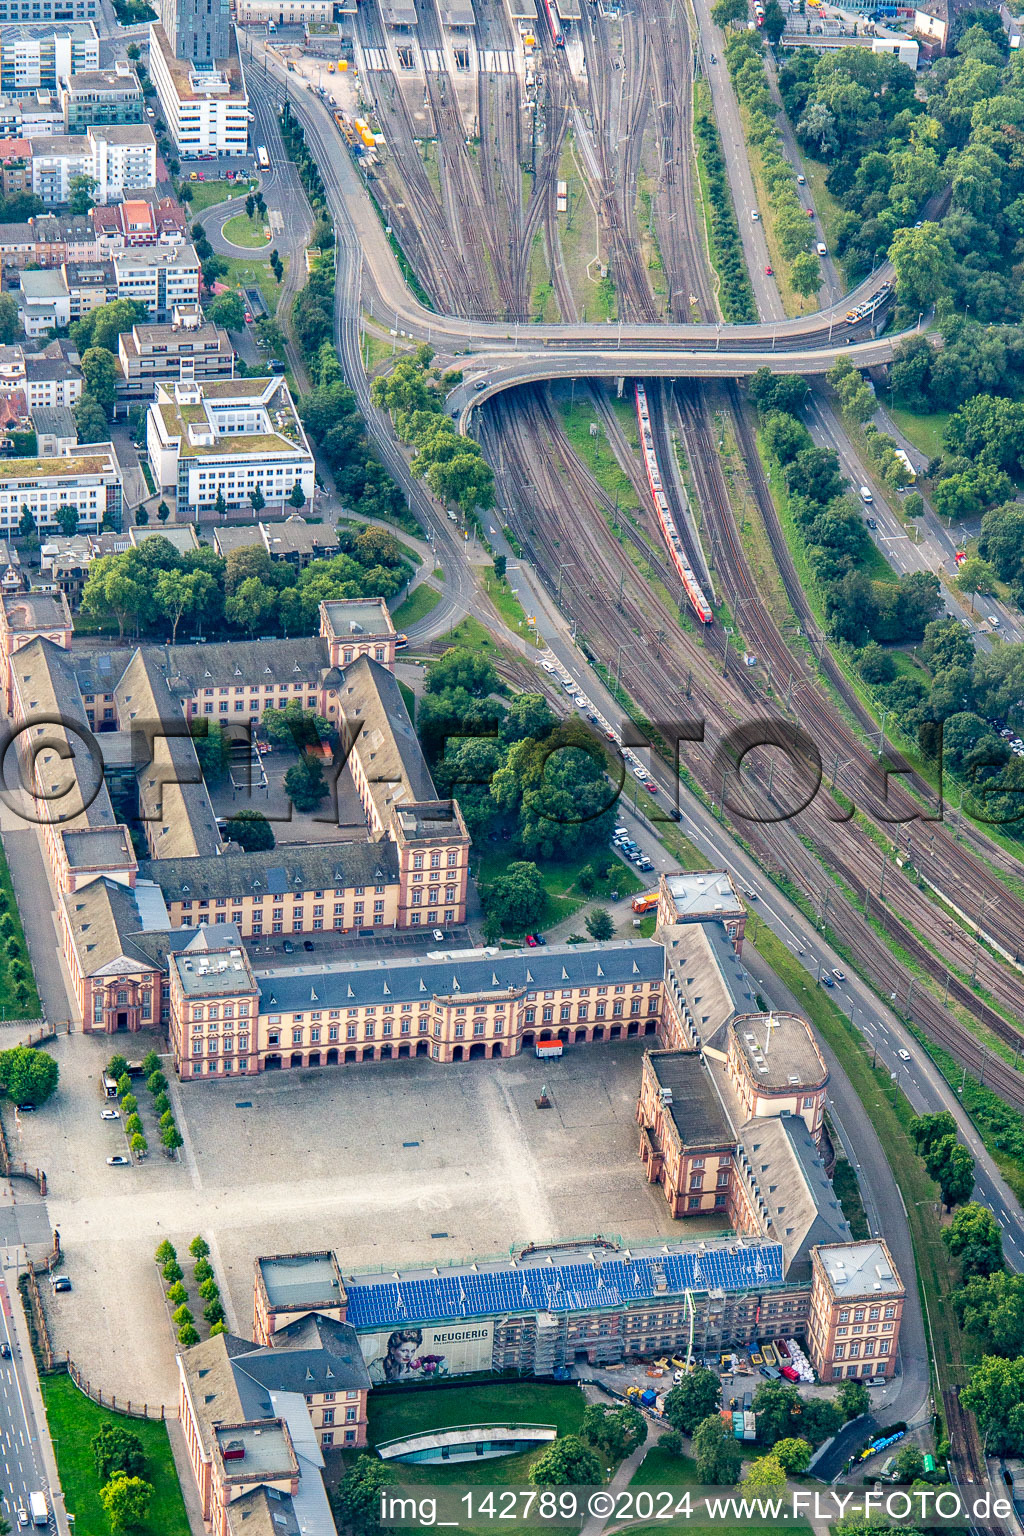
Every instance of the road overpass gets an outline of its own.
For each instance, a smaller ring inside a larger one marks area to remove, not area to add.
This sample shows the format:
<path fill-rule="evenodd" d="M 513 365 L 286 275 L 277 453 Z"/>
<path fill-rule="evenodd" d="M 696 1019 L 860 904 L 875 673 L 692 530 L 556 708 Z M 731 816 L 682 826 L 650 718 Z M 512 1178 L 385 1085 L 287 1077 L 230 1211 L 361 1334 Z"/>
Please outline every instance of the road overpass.
<path fill-rule="evenodd" d="M 450 395 L 447 407 L 465 431 L 474 406 L 509 387 L 547 379 L 596 376 L 743 377 L 765 366 L 785 372 L 823 373 L 842 355 L 860 368 L 889 361 L 900 335 L 877 337 L 873 332 L 886 310 L 883 304 L 872 321 L 851 322 L 846 316 L 894 280 L 891 265 L 885 264 L 835 305 L 802 317 L 746 325 L 608 324 L 535 325 L 434 313 L 418 302 L 408 287 L 366 188 L 329 109 L 310 87 L 297 87 L 270 49 L 255 55 L 250 49 L 245 59 L 249 86 L 281 102 L 288 98 L 320 171 L 344 258 L 339 260 L 337 303 L 356 326 L 362 310 L 403 338 L 425 342 L 463 370 L 466 381 Z"/>

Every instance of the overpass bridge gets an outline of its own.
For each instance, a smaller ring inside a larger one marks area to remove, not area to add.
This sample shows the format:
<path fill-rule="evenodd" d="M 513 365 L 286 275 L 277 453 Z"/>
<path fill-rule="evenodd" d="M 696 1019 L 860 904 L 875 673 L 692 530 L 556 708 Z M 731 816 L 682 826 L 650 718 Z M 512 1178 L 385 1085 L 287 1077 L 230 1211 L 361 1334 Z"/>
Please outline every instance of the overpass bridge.
<path fill-rule="evenodd" d="M 301 123 L 324 185 L 338 237 L 337 324 L 342 352 L 358 356 L 358 347 L 344 345 L 344 331 L 357 334 L 362 310 L 403 338 L 426 343 L 464 372 L 465 380 L 448 397 L 448 410 L 466 432 L 474 406 L 510 387 L 550 379 L 599 376 L 729 378 L 747 376 L 763 366 L 786 372 L 825 373 L 841 355 L 860 368 L 889 361 L 901 335 L 875 335 L 891 301 L 893 270 L 887 262 L 835 305 L 799 318 L 743 325 L 606 323 L 538 325 L 438 314 L 421 305 L 409 289 L 360 174 L 330 111 L 311 86 L 299 89 L 269 48 L 258 57 L 249 49 L 245 61 L 248 88 L 280 105 L 286 98 Z M 849 315 L 884 290 L 888 292 L 869 318 L 850 320 Z"/>

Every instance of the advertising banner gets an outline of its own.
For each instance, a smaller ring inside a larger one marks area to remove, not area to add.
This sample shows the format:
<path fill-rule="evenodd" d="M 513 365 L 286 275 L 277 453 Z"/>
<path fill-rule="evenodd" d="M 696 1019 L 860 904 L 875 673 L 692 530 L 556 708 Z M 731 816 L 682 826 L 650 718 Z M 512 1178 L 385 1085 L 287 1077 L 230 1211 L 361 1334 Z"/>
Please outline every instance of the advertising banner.
<path fill-rule="evenodd" d="M 360 1335 L 361 1350 L 372 1382 L 377 1385 L 416 1381 L 487 1370 L 491 1369 L 493 1324 L 489 1319 L 427 1326 L 411 1327 Z"/>

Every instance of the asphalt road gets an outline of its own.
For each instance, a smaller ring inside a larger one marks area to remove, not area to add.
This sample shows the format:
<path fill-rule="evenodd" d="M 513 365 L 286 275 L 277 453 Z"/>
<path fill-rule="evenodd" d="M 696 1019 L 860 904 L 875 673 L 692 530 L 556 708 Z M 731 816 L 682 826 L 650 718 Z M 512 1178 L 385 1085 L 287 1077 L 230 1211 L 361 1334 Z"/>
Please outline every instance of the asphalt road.
<path fill-rule="evenodd" d="M 5 1279 L 0 1276 L 0 1341 L 10 1352 L 9 1358 L 0 1358 L 0 1461 L 3 1467 L 0 1507 L 14 1530 L 18 1529 L 18 1510 L 29 1506 L 29 1493 L 47 1488 L 39 1446 L 39 1435 L 26 1375 L 31 1366 L 25 1366 L 13 1320 L 11 1300 Z M 50 1530 L 55 1529 L 51 1515 Z"/>

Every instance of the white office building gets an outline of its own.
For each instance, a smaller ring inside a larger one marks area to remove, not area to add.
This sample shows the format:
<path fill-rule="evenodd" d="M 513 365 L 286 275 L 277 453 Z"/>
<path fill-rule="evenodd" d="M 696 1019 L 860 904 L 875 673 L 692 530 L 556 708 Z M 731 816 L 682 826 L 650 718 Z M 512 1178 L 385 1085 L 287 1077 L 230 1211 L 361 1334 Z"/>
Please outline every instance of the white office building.
<path fill-rule="evenodd" d="M 248 101 L 241 64 L 233 31 L 228 57 L 218 60 L 188 60 L 175 57 L 162 26 L 154 23 L 150 29 L 150 72 L 171 137 L 182 160 L 211 156 L 245 156 L 248 146 Z"/>
<path fill-rule="evenodd" d="M 113 251 L 112 259 L 119 297 L 145 302 L 151 321 L 170 321 L 175 309 L 199 304 L 200 295 L 201 267 L 193 246 L 184 245 L 178 248 L 142 247 Z"/>
<path fill-rule="evenodd" d="M 120 526 L 122 507 L 121 469 L 113 445 L 108 443 L 77 446 L 67 457 L 0 460 L 0 530 L 7 532 L 17 527 L 25 506 L 31 512 L 40 531 L 57 527 L 57 514 L 62 505 L 78 508 L 80 529 L 95 532 L 106 517 L 115 526 Z"/>

